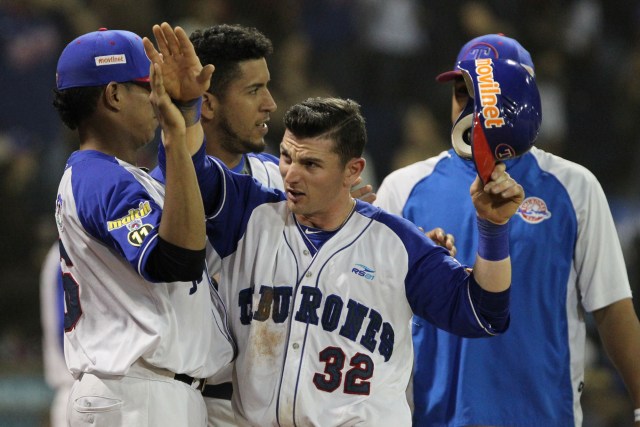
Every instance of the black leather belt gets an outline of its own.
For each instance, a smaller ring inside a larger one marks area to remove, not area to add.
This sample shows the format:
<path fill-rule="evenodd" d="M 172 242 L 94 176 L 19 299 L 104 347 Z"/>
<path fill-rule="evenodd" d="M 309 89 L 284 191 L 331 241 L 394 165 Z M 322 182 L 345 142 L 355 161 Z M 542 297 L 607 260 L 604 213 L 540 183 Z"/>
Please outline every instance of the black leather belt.
<path fill-rule="evenodd" d="M 227 400 L 231 400 L 233 392 L 232 382 L 225 382 L 227 383 L 216 384 L 212 384 L 206 385 L 202 391 L 204 397 L 220 399 Z"/>
<path fill-rule="evenodd" d="M 175 374 L 174 379 L 180 381 L 189 385 L 202 392 L 205 388 L 206 384 L 206 378 L 195 378 L 190 376 L 186 374 Z M 197 382 L 197 385 L 194 384 Z"/>

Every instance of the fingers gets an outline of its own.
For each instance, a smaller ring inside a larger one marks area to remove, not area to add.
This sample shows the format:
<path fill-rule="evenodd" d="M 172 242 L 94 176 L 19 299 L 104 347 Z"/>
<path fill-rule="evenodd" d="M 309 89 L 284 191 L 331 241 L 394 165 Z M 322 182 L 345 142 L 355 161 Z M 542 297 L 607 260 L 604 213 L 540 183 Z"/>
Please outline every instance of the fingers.
<path fill-rule="evenodd" d="M 163 118 L 160 113 L 164 112 L 166 99 L 163 99 L 166 93 L 163 80 L 162 69 L 160 65 L 156 63 L 151 63 L 150 68 L 150 84 L 151 88 L 150 99 L 152 105 L 159 119 Z"/>
<path fill-rule="evenodd" d="M 165 50 L 161 49 L 161 52 L 166 55 L 177 56 L 183 53 L 175 31 L 167 22 L 163 22 L 160 26 L 163 37 L 163 42 Z M 184 32 L 181 28 L 182 32 L 184 35 Z M 179 27 L 175 28 L 178 29 Z"/>
<path fill-rule="evenodd" d="M 186 36 L 186 41 L 189 42 L 188 36 L 179 26 L 174 30 L 166 21 L 161 24 L 159 25 L 153 25 L 152 30 L 158 47 L 158 51 L 166 57 L 169 57 L 181 55 L 183 52 L 182 46 L 184 45 L 184 39 L 181 42 L 178 38 L 178 34 L 185 39 Z M 192 52 L 195 56 L 195 51 Z M 192 45 L 191 48 L 193 50 Z"/>
<path fill-rule="evenodd" d="M 377 198 L 377 197 L 376 193 L 370 192 L 360 197 L 359 199 L 365 202 L 372 204 Z"/>
<path fill-rule="evenodd" d="M 366 185 L 351 191 L 351 196 L 353 197 L 372 204 L 374 200 L 375 202 L 376 196 L 373 192 L 373 187 L 370 185 Z"/>
<path fill-rule="evenodd" d="M 184 54 L 191 54 L 196 55 L 194 47 L 185 31 L 178 25 L 173 32 L 175 35 L 175 39 L 179 47 L 180 51 Z"/>
<path fill-rule="evenodd" d="M 163 78 L 162 69 L 158 63 L 152 63 L 150 67 L 150 79 L 152 90 L 158 97 L 163 96 L 165 92 Z"/>
<path fill-rule="evenodd" d="M 154 63 L 161 63 L 162 61 L 162 56 L 155 48 L 155 47 L 151 41 L 146 37 L 144 37 L 143 40 L 143 44 L 145 52 L 147 56 L 153 64 Z"/>
<path fill-rule="evenodd" d="M 434 243 L 447 249 L 452 257 L 457 253 L 457 249 L 455 246 L 455 237 L 451 234 L 447 234 L 442 228 L 438 227 L 425 233 L 425 235 L 431 239 Z"/>
<path fill-rule="evenodd" d="M 492 173 L 490 181 L 483 188 L 484 192 L 489 194 L 500 195 L 504 198 L 511 198 L 523 191 L 521 186 L 506 172 L 506 167 L 504 163 L 498 163 Z"/>
<path fill-rule="evenodd" d="M 200 84 L 207 87 L 205 89 L 206 91 L 209 87 L 211 80 L 212 75 L 215 69 L 214 65 L 209 64 L 205 66 L 204 66 L 201 71 L 199 75 L 195 78 L 199 85 Z"/>
<path fill-rule="evenodd" d="M 168 45 L 163 32 L 161 26 L 156 24 L 157 25 L 153 25 L 152 30 L 156 43 L 158 47 L 158 51 L 167 54 L 165 53 L 169 52 Z"/>
<path fill-rule="evenodd" d="M 372 192 L 372 186 L 370 185 L 366 185 L 356 189 L 353 189 L 351 192 L 352 197 L 357 198 L 359 198 L 364 195 L 368 193 Z"/>

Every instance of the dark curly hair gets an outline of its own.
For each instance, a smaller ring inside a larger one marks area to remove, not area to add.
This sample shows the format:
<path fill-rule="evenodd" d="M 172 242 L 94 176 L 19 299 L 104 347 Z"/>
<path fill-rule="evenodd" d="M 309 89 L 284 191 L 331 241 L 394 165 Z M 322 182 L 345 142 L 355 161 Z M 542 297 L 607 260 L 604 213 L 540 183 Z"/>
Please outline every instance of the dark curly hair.
<path fill-rule="evenodd" d="M 273 53 L 272 41 L 255 28 L 232 24 L 222 24 L 210 27 L 204 30 L 196 30 L 189 37 L 202 64 L 213 64 L 215 68 L 209 92 L 220 97 L 224 96 L 227 87 L 240 73 L 239 62 L 264 58 Z"/>
<path fill-rule="evenodd" d="M 360 111 L 360 105 L 353 100 L 337 98 L 319 98 L 310 98 L 289 108 L 284 117 L 284 123 L 287 129 L 297 137 L 302 138 L 315 138 L 321 136 L 335 141 L 334 150 L 339 156 L 344 166 L 351 158 L 361 158 L 367 139 L 365 120 Z"/>
<path fill-rule="evenodd" d="M 54 89 L 54 96 L 53 105 L 56 109 L 61 119 L 67 127 L 73 130 L 77 129 L 80 123 L 93 114 L 97 107 L 98 99 L 106 86 L 96 86 L 94 87 L 83 87 L 71 88 L 63 90 Z"/>

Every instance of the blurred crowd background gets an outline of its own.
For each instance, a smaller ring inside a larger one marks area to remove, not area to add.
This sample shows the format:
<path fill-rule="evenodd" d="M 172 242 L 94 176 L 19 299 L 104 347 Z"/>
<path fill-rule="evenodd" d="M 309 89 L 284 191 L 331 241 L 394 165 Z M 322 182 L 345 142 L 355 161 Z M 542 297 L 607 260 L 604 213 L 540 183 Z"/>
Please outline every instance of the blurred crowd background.
<path fill-rule="evenodd" d="M 451 86 L 436 84 L 434 76 L 451 68 L 461 45 L 480 34 L 500 32 L 517 39 L 532 53 L 543 104 L 543 123 L 537 146 L 586 166 L 598 177 L 606 193 L 615 218 L 635 296 L 640 295 L 640 41 L 640 0 L 496 0 L 491 2 L 446 0 L 195 0 L 0 0 L 0 171 L 0 426 L 46 426 L 51 393 L 43 379 L 38 278 L 44 254 L 57 237 L 53 214 L 56 190 L 68 154 L 77 147 L 76 136 L 63 127 L 51 105 L 57 59 L 64 46 L 78 35 L 101 28 L 126 29 L 152 38 L 151 25 L 163 21 L 182 26 L 187 32 L 219 23 L 238 23 L 256 27 L 272 39 L 276 53 L 268 60 L 272 78 L 271 89 L 279 108 L 270 121 L 269 148 L 275 153 L 283 132 L 282 115 L 293 104 L 312 96 L 334 95 L 351 98 L 361 103 L 368 127 L 367 165 L 375 188 L 389 172 L 449 148 Z M 592 321 L 587 319 L 590 329 L 587 381 L 583 399 L 586 427 L 631 426 L 632 411 L 624 387 L 602 351 Z M 155 166 L 155 147 L 153 143 L 141 153 L 140 165 Z"/>

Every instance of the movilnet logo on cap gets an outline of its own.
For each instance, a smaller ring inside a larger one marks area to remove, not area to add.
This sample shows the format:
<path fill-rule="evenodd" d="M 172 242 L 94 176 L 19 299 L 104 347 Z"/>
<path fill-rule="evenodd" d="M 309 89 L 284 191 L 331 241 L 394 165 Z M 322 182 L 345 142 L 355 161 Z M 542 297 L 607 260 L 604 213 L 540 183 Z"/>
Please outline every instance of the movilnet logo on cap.
<path fill-rule="evenodd" d="M 101 56 L 95 57 L 95 62 L 96 66 L 100 66 L 120 64 L 127 64 L 126 57 L 124 54 L 111 54 L 113 55 Z"/>

